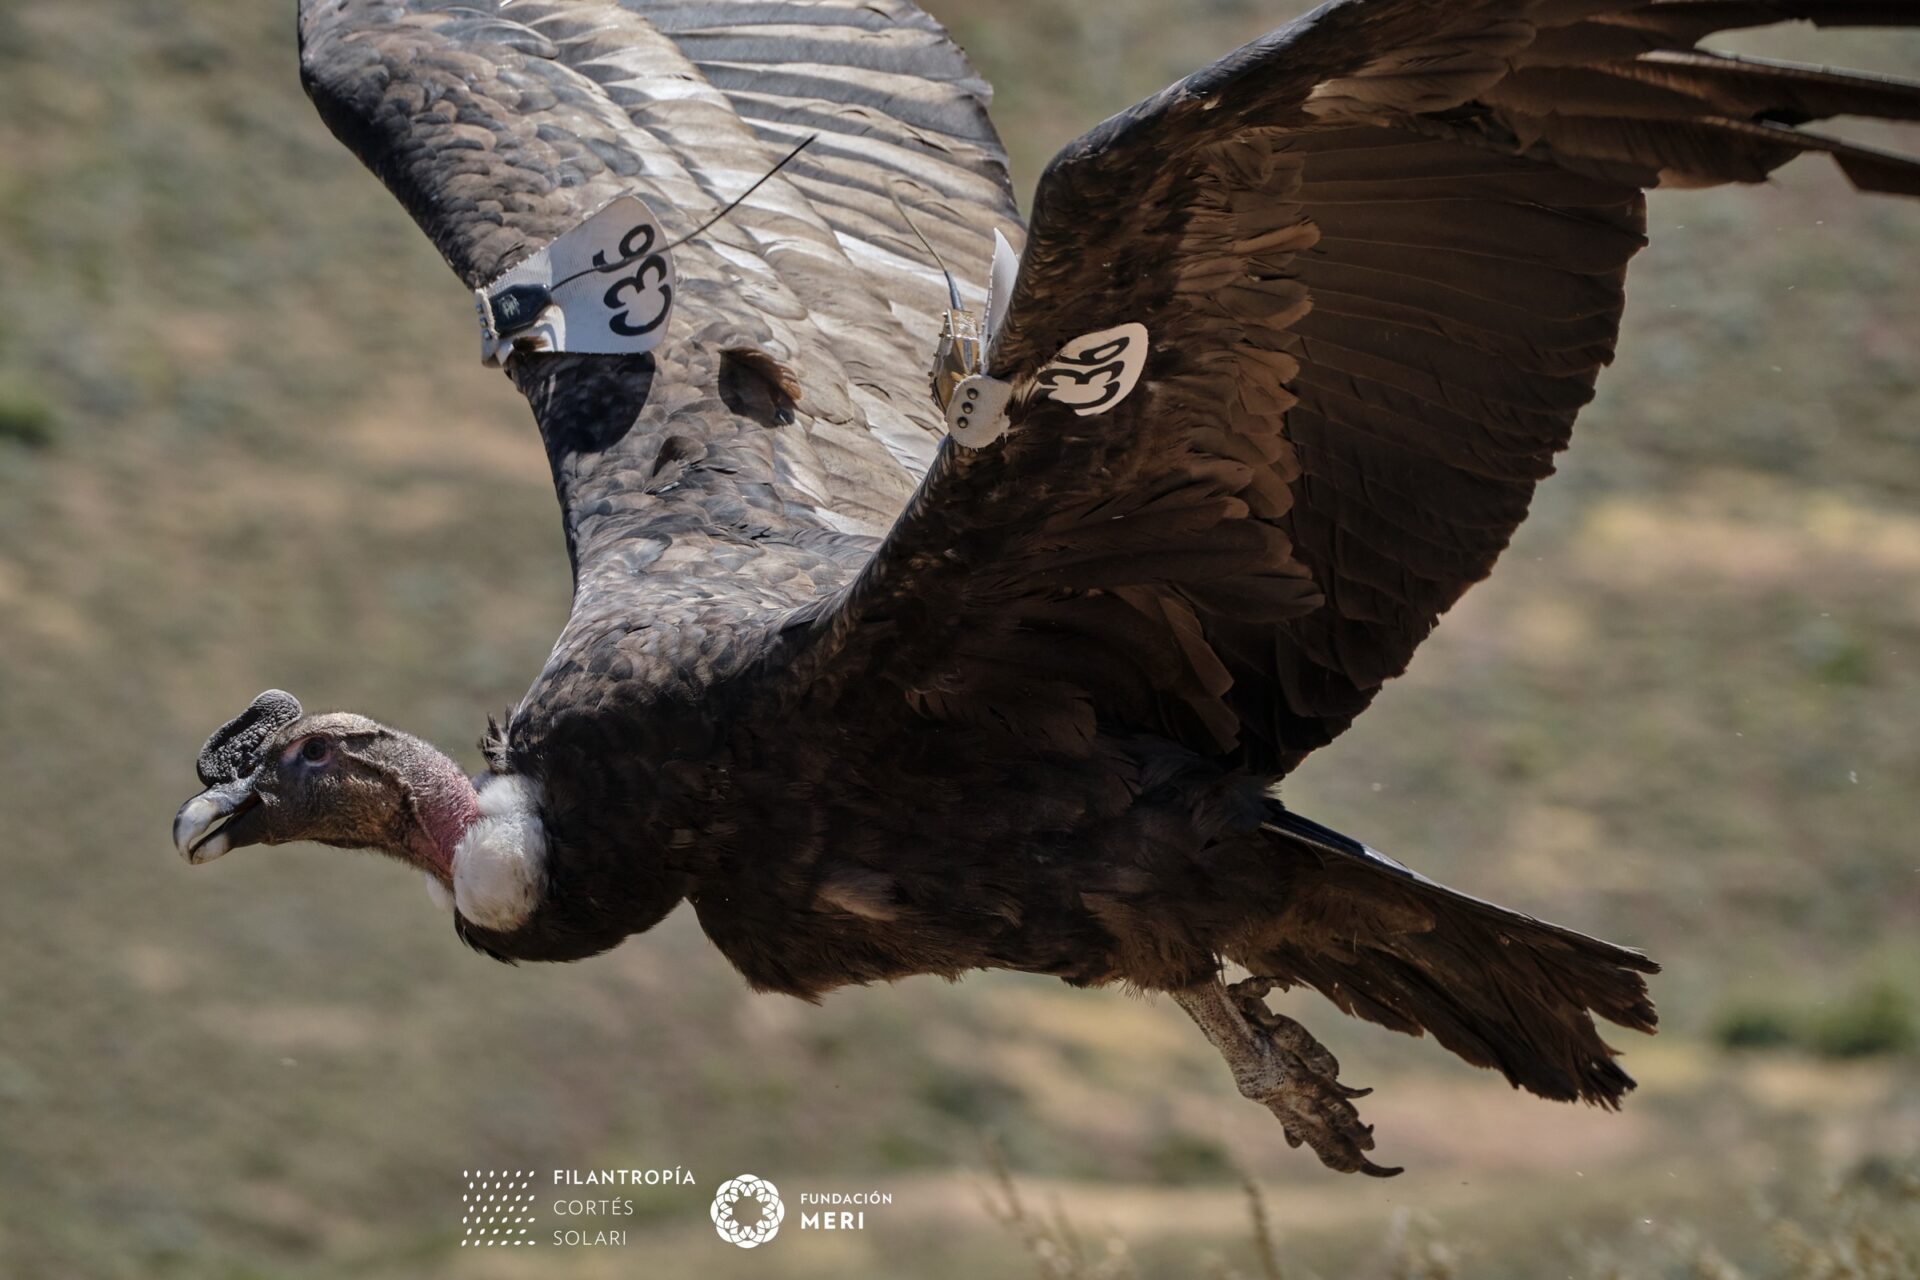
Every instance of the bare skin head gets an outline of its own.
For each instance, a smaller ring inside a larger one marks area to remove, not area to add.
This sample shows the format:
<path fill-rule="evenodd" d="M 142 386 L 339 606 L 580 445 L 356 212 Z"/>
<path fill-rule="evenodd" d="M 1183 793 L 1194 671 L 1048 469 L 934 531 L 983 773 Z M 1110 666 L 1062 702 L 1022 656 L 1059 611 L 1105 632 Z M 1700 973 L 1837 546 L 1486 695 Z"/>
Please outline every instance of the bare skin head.
<path fill-rule="evenodd" d="M 427 743 L 362 716 L 341 712 L 305 715 L 290 696 L 271 690 L 211 738 L 199 759 L 204 790 L 181 806 L 172 828 L 176 847 L 191 864 L 209 861 L 241 846 L 309 841 L 341 847 L 378 850 L 417 866 L 450 887 L 453 850 L 478 811 L 474 788 L 455 763 Z"/>

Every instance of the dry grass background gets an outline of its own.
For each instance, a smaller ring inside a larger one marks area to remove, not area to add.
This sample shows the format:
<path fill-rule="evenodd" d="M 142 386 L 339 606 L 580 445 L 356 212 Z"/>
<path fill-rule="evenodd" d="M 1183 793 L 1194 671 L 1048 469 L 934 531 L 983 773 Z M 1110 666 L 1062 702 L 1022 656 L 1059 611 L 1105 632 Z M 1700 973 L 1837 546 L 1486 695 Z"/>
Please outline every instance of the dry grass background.
<path fill-rule="evenodd" d="M 0 559 L 0 1274 L 8 1277 L 827 1276 L 1133 1275 L 1512 1276 L 1911 1277 L 1915 1215 L 1908 1159 L 1920 1149 L 1920 850 L 1920 368 L 1920 211 L 1854 199 L 1822 168 L 1792 169 L 1771 190 L 1658 196 L 1620 358 L 1565 465 L 1493 581 L 1470 596 L 1377 709 L 1289 785 L 1294 804 L 1464 887 L 1655 951 L 1666 1034 L 1627 1046 L 1644 1089 L 1618 1117 L 1531 1101 L 1423 1046 L 1298 1008 L 1364 1084 L 1386 1155 L 1412 1171 L 1384 1185 L 1326 1175 L 1235 1096 L 1217 1060 L 1168 1006 L 1003 975 L 840 994 L 817 1010 L 747 994 L 685 917 L 589 966 L 503 970 L 463 951 L 410 875 L 382 861 L 311 849 L 257 850 L 190 872 L 165 838 L 203 734 L 264 686 L 377 715 L 459 750 L 525 687 L 565 613 L 565 561 L 536 440 L 511 388 L 475 365 L 468 302 L 406 218 L 322 130 L 296 88 L 289 6 L 232 0 L 0 0 Z M 1293 0 L 984 0 L 937 5 L 993 80 L 1023 190 L 1059 142 L 1298 9 Z M 691 1165 L 705 1188 L 745 1168 L 796 1185 L 893 1190 L 896 1205 L 861 1234 L 789 1236 L 749 1255 L 714 1240 L 700 1195 L 643 1195 L 629 1248 L 477 1261 L 454 1247 L 462 1168 Z M 1739 47 L 1920 74 L 1920 40 L 1760 34 Z M 1010 1230 L 985 1143 L 995 1135 L 1028 1218 Z M 1269 1253 L 1255 1248 L 1243 1172 L 1269 1207 Z"/>

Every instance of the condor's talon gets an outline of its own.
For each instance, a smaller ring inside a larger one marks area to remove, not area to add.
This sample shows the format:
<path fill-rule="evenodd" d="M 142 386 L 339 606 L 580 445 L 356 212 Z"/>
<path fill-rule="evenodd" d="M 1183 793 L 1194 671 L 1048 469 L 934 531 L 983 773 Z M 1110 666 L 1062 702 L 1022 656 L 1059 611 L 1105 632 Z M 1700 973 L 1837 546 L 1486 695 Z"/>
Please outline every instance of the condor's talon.
<path fill-rule="evenodd" d="M 1216 980 L 1174 993 L 1175 999 L 1228 1060 L 1241 1094 L 1267 1107 L 1280 1121 L 1289 1146 L 1308 1145 L 1328 1168 L 1383 1178 L 1403 1170 L 1378 1165 L 1364 1154 L 1375 1147 L 1372 1127 L 1361 1122 L 1352 1101 L 1372 1091 L 1340 1084 L 1338 1060 L 1297 1021 L 1274 1012 L 1262 999 L 1275 986 L 1271 979 L 1256 977 L 1227 987 Z"/>
<path fill-rule="evenodd" d="M 1226 989 L 1246 1020 L 1307 1062 L 1315 1074 L 1331 1081 L 1337 1080 L 1339 1065 L 1333 1055 L 1296 1021 L 1273 1011 L 1263 1000 L 1276 985 L 1271 978 L 1253 977 L 1233 984 Z M 1336 1083 L 1335 1088 L 1346 1089 Z"/>

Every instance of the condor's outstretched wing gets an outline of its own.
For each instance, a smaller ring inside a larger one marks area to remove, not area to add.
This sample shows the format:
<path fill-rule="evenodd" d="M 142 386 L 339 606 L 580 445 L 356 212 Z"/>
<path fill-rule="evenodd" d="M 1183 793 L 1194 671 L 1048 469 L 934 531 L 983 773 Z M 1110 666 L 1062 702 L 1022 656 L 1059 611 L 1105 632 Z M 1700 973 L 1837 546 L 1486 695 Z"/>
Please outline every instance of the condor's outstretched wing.
<path fill-rule="evenodd" d="M 1906 0 L 1336 0 L 1099 127 L 1060 153 L 1040 183 L 1012 312 L 989 357 L 989 373 L 1015 385 L 1010 431 L 979 451 L 945 447 L 906 513 L 838 609 L 817 621 L 800 678 L 828 682 L 855 720 L 880 697 L 941 720 L 1040 737 L 1072 752 L 1098 729 L 1165 733 L 1202 756 L 1280 773 L 1344 728 L 1506 546 L 1614 349 L 1627 263 L 1644 241 L 1643 188 L 1757 181 L 1801 152 L 1826 151 L 1862 190 L 1920 195 L 1920 165 L 1800 128 L 1832 114 L 1920 119 L 1920 87 L 1879 78 L 1720 56 L 1693 47 L 1711 31 L 1791 19 L 1920 26 L 1920 5 Z"/>
<path fill-rule="evenodd" d="M 673 310 L 659 345 L 644 355 L 513 354 L 507 370 L 534 409 L 558 491 L 575 578 L 570 620 L 492 755 L 543 761 L 552 803 L 629 821 L 578 790 L 606 772 L 584 765 L 645 744 L 641 705 L 690 697 L 756 662 L 783 619 L 843 589 L 910 496 L 944 432 L 927 394 L 927 348 L 947 301 L 945 285 L 894 208 L 894 186 L 943 257 L 970 281 L 985 280 L 995 225 L 1020 236 L 1002 149 L 984 112 L 989 91 L 935 22 L 903 0 L 301 0 L 302 79 L 328 126 L 390 187 L 465 283 L 478 288 L 625 194 L 645 200 L 667 240 L 683 237 L 746 190 L 806 135 L 818 139 L 729 216 L 674 251 Z"/>
<path fill-rule="evenodd" d="M 302 79 L 328 125 L 391 188 L 463 280 L 476 287 L 547 244 L 619 194 L 640 195 L 673 237 L 694 229 L 810 133 L 819 139 L 728 219 L 679 249 L 673 344 L 655 360 L 515 359 L 513 373 L 536 406 L 556 474 L 579 573 L 636 533 L 624 513 L 660 460 L 614 446 L 648 396 L 655 368 L 668 368 L 667 382 L 699 384 L 709 432 L 691 432 L 692 448 L 736 451 L 735 462 L 775 486 L 761 499 L 784 518 L 839 531 L 883 532 L 923 472 L 943 429 L 926 396 L 926 348 L 947 302 L 944 282 L 898 218 L 888 187 L 895 183 L 940 252 L 970 280 L 984 280 L 995 225 L 1019 232 L 1002 149 L 984 110 L 989 91 L 937 24 L 903 0 L 302 0 L 300 22 Z M 741 403 L 783 418 L 781 432 L 741 433 L 713 390 L 725 378 Z M 727 362 L 727 350 L 759 354 Z"/>

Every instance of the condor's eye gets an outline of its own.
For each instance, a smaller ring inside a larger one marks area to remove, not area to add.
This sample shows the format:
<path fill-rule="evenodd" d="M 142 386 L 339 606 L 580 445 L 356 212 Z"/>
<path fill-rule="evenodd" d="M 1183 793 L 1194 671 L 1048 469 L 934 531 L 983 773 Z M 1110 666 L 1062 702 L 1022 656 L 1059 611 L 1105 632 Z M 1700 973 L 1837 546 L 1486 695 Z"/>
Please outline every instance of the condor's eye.
<path fill-rule="evenodd" d="M 331 758 L 332 750 L 332 743 L 324 737 L 316 735 L 305 740 L 300 749 L 300 758 L 308 763 L 316 765 L 324 763 Z"/>

